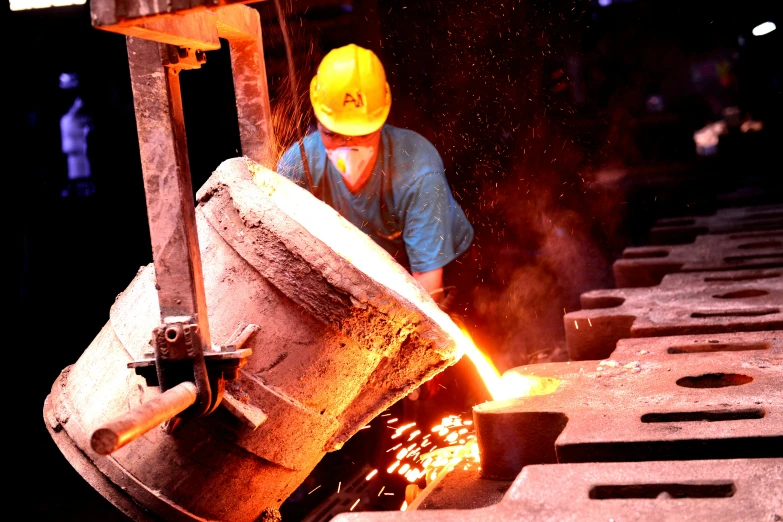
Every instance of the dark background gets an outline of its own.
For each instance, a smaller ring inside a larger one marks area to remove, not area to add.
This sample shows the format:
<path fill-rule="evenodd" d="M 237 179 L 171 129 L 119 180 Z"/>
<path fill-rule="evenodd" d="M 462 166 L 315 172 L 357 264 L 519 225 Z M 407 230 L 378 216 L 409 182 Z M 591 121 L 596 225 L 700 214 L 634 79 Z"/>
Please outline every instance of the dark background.
<path fill-rule="evenodd" d="M 781 29 L 762 37 L 751 36 L 751 28 L 767 20 L 780 24 L 779 2 L 646 1 L 596 2 L 553 0 L 417 1 L 325 1 L 284 3 L 298 78 L 292 97 L 278 18 L 273 1 L 250 4 L 263 15 L 266 62 L 279 154 L 312 123 L 307 88 L 316 66 L 328 49 L 353 42 L 373 49 L 385 64 L 394 99 L 388 123 L 419 131 L 440 150 L 452 188 L 476 230 L 474 248 L 462 259 L 457 309 L 480 348 L 489 353 L 499 369 L 563 357 L 563 312 L 577 310 L 582 291 L 613 286 L 611 264 L 626 246 L 645 244 L 647 231 L 656 218 L 715 211 L 722 194 L 735 194 L 738 205 L 766 201 L 780 191 Z M 6 107 L 3 158 L 10 235 L 9 322 L 12 413 L 5 423 L 13 445 L 21 443 L 16 483 L 35 495 L 24 502 L 25 518 L 36 520 L 121 520 L 125 517 L 86 484 L 56 449 L 43 425 L 42 404 L 60 370 L 76 361 L 107 320 L 110 306 L 142 266 L 152 262 L 124 36 L 91 28 L 88 5 L 4 13 Z M 207 63 L 199 70 L 182 73 L 183 96 L 194 189 L 199 188 L 221 161 L 240 154 L 228 50 L 207 52 Z M 57 87 L 61 72 L 79 73 L 81 94 L 95 118 L 90 147 L 95 193 L 88 197 L 62 196 L 67 184 L 65 157 L 60 151 L 59 120 L 74 96 Z M 745 134 L 736 129 L 722 139 L 717 156 L 697 157 L 692 134 L 735 105 L 744 117 L 763 122 L 763 131 Z M 324 460 L 333 473 L 362 464 L 362 432 L 343 451 Z M 299 520 L 325 496 L 313 495 L 286 505 L 287 521 Z M 462 364 L 449 375 L 449 386 L 471 396 L 470 365 Z M 294 100 L 301 102 L 303 121 L 291 121 Z"/>

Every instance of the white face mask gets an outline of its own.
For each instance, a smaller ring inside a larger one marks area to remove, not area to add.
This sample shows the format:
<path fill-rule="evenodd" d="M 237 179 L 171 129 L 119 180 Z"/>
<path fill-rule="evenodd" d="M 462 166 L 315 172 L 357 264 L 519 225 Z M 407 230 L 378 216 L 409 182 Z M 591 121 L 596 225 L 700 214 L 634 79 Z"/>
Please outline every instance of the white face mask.
<path fill-rule="evenodd" d="M 365 172 L 375 152 L 374 147 L 370 146 L 344 146 L 333 149 L 326 148 L 327 155 L 334 166 L 351 186 L 355 185 L 360 179 Z"/>

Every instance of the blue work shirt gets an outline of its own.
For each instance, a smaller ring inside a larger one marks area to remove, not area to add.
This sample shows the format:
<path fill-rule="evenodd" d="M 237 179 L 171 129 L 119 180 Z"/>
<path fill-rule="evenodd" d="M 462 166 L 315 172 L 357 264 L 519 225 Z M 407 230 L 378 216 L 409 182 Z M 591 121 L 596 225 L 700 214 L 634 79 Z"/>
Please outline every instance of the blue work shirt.
<path fill-rule="evenodd" d="M 474 231 L 464 212 L 454 199 L 446 178 L 441 158 L 435 147 L 417 132 L 385 124 L 382 128 L 378 158 L 371 176 L 357 193 L 352 193 L 344 182 L 343 177 L 328 158 L 320 133 L 316 131 L 306 136 L 303 141 L 313 185 L 313 194 L 332 207 L 351 223 L 371 237 L 400 263 L 412 272 L 425 272 L 443 267 L 466 251 L 473 239 Z M 278 173 L 308 189 L 298 142 L 284 153 L 277 166 Z"/>

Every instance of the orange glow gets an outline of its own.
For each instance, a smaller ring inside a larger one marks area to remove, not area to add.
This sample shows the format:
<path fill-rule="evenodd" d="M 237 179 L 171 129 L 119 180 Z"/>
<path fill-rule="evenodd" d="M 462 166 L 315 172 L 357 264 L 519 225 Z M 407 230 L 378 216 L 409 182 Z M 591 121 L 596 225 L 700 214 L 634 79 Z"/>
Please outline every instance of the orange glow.
<path fill-rule="evenodd" d="M 423 477 L 428 484 L 435 480 L 440 474 L 454 469 L 459 464 L 465 471 L 475 465 L 480 469 L 480 460 L 477 441 L 474 433 L 472 420 L 463 420 L 459 415 L 450 415 L 442 418 L 440 423 L 432 427 L 429 433 L 422 438 L 421 444 L 415 443 L 405 448 L 398 444 L 393 449 L 400 448 L 396 456 L 397 460 L 388 469 L 389 474 L 396 471 L 410 482 L 414 483 Z M 553 378 L 521 374 L 519 369 L 513 369 L 506 372 L 501 376 L 491 360 L 477 348 L 467 332 L 460 330 L 458 335 L 452 335 L 457 342 L 460 355 L 468 355 L 482 378 L 493 400 L 500 400 L 553 393 L 559 388 L 560 381 Z M 434 435 L 441 439 L 442 449 L 435 444 L 422 455 L 422 449 L 430 446 L 430 440 L 424 440 Z M 410 423 L 396 429 L 391 438 L 397 438 L 414 424 Z M 410 440 L 421 432 L 417 430 L 410 434 Z M 414 467 L 413 463 L 420 463 L 422 470 Z"/>
<path fill-rule="evenodd" d="M 455 338 L 460 353 L 468 356 L 476 368 L 480 376 L 484 382 L 493 400 L 501 400 L 514 397 L 505 388 L 500 374 L 489 358 L 485 355 L 476 347 L 468 333 L 463 330 L 459 330 L 460 335 Z"/>
<path fill-rule="evenodd" d="M 428 316 L 455 343 L 444 353 L 452 364 L 465 355 L 471 359 L 493 400 L 503 400 L 555 392 L 560 382 L 555 379 L 520 374 L 515 370 L 508 371 L 502 376 L 491 360 L 476 346 L 469 334 L 441 309 L 419 283 L 415 284 L 411 275 L 368 235 L 356 228 L 327 205 L 313 204 L 312 199 L 300 197 L 303 189 L 281 176 L 247 159 L 248 167 L 256 184 L 265 196 L 272 199 L 282 210 L 335 252 L 380 284 L 393 290 Z M 387 474 L 398 473 L 413 483 L 423 477 L 429 482 L 458 465 L 468 468 L 479 465 L 478 445 L 472 430 L 472 421 L 462 421 L 458 415 L 447 416 L 425 436 L 420 438 L 422 432 L 412 422 L 397 426 L 398 418 L 387 419 L 387 428 L 393 430 L 392 440 L 405 436 L 408 442 L 419 439 L 421 445 L 415 443 L 406 447 L 399 444 L 387 450 L 396 457 L 386 470 Z M 366 479 L 370 480 L 375 474 L 374 470 Z M 407 503 L 403 503 L 401 510 L 407 510 Z"/>
<path fill-rule="evenodd" d="M 415 426 L 415 422 L 410 422 L 412 423 L 406 424 L 397 428 L 391 438 L 393 439 L 398 437 L 403 434 L 406 430 L 414 426 Z"/>
<path fill-rule="evenodd" d="M 476 367 L 494 401 L 530 395 L 529 391 L 536 388 L 536 384 L 528 382 L 518 389 L 520 380 L 516 379 L 513 385 L 505 382 L 491 361 L 476 347 L 468 333 L 460 328 L 449 315 L 442 311 L 421 285 L 415 284 L 411 275 L 368 235 L 358 229 L 327 205 L 312 205 L 312 198 L 302 198 L 303 189 L 284 177 L 248 159 L 247 165 L 255 184 L 265 196 L 273 200 L 281 209 L 334 251 L 376 281 L 390 288 L 415 305 L 455 341 L 457 360 L 466 354 Z M 393 438 L 398 438 L 413 424 L 398 427 Z M 390 419 L 387 423 L 397 422 Z"/>
<path fill-rule="evenodd" d="M 476 347 L 468 333 L 460 329 L 461 337 L 457 339 L 459 350 L 470 358 L 491 395 L 493 400 L 501 400 L 553 393 L 559 385 L 559 381 L 555 379 L 525 375 L 512 371 L 507 372 L 501 376 L 491 360 Z"/>

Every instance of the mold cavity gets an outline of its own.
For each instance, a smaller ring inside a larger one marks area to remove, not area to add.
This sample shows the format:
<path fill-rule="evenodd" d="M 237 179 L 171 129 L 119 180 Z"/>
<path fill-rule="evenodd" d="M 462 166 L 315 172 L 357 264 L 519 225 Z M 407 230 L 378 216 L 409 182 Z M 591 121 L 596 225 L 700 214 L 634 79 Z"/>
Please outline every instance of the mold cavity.
<path fill-rule="evenodd" d="M 625 302 L 625 298 L 616 296 L 598 296 L 596 297 L 592 297 L 586 298 L 586 302 L 581 305 L 585 309 L 601 309 L 619 307 Z"/>
<path fill-rule="evenodd" d="M 669 252 L 665 250 L 656 250 L 654 251 L 636 251 L 624 252 L 621 256 L 625 259 L 632 259 L 655 258 L 661 258 L 669 256 Z"/>
<path fill-rule="evenodd" d="M 702 318 L 725 317 L 755 317 L 779 313 L 780 309 L 771 309 L 749 310 L 725 311 L 695 312 L 691 314 L 691 318 Z"/>
<path fill-rule="evenodd" d="M 750 408 L 752 409 L 732 410 L 721 410 L 665 413 L 650 413 L 642 415 L 641 420 L 642 423 L 659 423 L 682 422 L 694 422 L 703 421 L 714 422 L 740 420 L 749 420 L 762 419 L 765 415 L 765 411 L 760 408 Z"/>
<path fill-rule="evenodd" d="M 723 258 L 727 262 L 736 262 L 749 261 L 769 259 L 774 259 L 778 260 L 783 264 L 783 254 L 779 253 L 773 253 L 769 254 L 757 254 L 734 256 L 728 256 Z"/>
<path fill-rule="evenodd" d="M 781 247 L 783 244 L 781 241 L 770 240 L 766 241 L 762 241 L 750 243 L 745 243 L 737 246 L 736 248 L 741 249 L 755 249 L 772 248 Z"/>
<path fill-rule="evenodd" d="M 592 487 L 589 492 L 589 498 L 597 500 L 610 499 L 628 499 L 639 498 L 643 499 L 668 498 L 725 498 L 732 497 L 736 491 L 736 487 L 733 482 L 717 482 L 691 483 L 675 483 L 612 485 L 597 485 Z"/>
<path fill-rule="evenodd" d="M 769 294 L 769 292 L 765 290 L 751 289 L 745 289 L 726 293 L 722 294 L 713 295 L 712 298 L 727 299 L 744 298 L 748 298 L 764 296 Z"/>
<path fill-rule="evenodd" d="M 559 379 L 521 374 L 512 369 L 502 374 L 502 382 L 506 397 L 503 399 L 552 394 L 557 390 L 561 382 Z"/>
<path fill-rule="evenodd" d="M 699 344 L 679 346 L 672 346 L 667 349 L 667 353 L 672 354 L 702 353 L 709 352 L 717 352 L 724 351 L 728 352 L 737 351 L 743 351 L 766 350 L 770 348 L 770 343 L 711 343 L 709 344 Z"/>
<path fill-rule="evenodd" d="M 681 219 L 679 220 L 662 220 L 658 222 L 656 226 L 665 227 L 676 227 L 691 226 L 695 224 L 695 219 Z"/>
<path fill-rule="evenodd" d="M 776 278 L 782 275 L 779 273 L 762 273 L 758 273 L 742 274 L 722 276 L 707 277 L 703 280 L 706 282 L 715 282 L 738 281 L 745 281 Z"/>
<path fill-rule="evenodd" d="M 712 373 L 695 376 L 682 377 L 675 382 L 678 386 L 690 388 L 718 388 L 736 386 L 747 384 L 753 381 L 752 377 L 746 375 L 729 373 Z"/>

